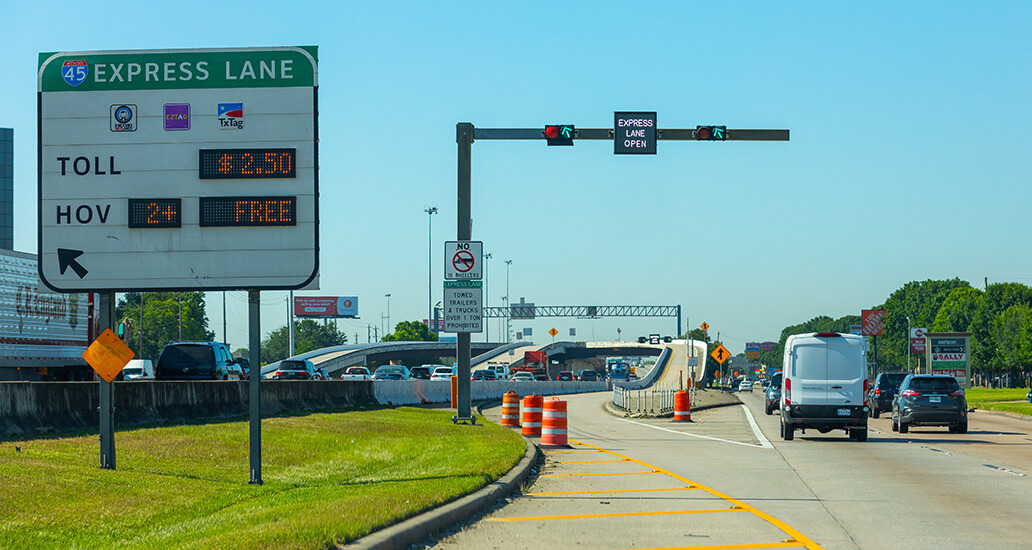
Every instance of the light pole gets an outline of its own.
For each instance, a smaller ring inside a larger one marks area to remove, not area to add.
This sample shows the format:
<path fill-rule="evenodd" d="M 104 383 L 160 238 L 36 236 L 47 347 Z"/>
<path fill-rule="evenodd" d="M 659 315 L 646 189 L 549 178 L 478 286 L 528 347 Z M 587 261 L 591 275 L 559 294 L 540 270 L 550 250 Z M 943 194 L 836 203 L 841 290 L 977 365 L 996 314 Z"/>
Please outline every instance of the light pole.
<path fill-rule="evenodd" d="M 428 325 L 434 324 L 432 304 L 432 216 L 438 212 L 438 207 L 431 206 L 424 209 L 428 216 L 428 320 Z M 433 326 L 430 330 L 436 332 L 437 327 Z"/>
<path fill-rule="evenodd" d="M 908 328 L 906 340 L 907 344 L 907 350 L 908 354 L 907 355 L 908 359 L 907 368 L 908 373 L 910 372 L 911 362 L 910 338 L 911 332 L 911 321 L 909 316 L 907 316 Z"/>
<path fill-rule="evenodd" d="M 493 253 L 486 253 L 484 256 L 484 261 L 484 303 L 489 305 L 488 271 L 489 261 L 493 257 Z M 490 338 L 489 320 L 486 316 L 484 319 L 485 323 L 485 342 L 489 342 Z"/>
<path fill-rule="evenodd" d="M 508 341 L 507 336 L 503 338 L 501 333 L 503 328 L 507 327 L 508 320 L 508 316 L 510 312 L 508 306 L 508 296 L 504 296 L 499 299 L 503 302 L 503 307 L 506 312 L 506 323 L 499 323 L 499 342 Z"/>
<path fill-rule="evenodd" d="M 510 269 L 512 262 L 511 258 L 505 260 L 506 266 L 506 306 L 508 306 L 508 296 L 510 296 L 509 284 L 510 280 Z M 506 318 L 506 330 L 505 339 L 506 343 L 510 343 L 511 317 L 511 307 L 509 313 L 509 314 Z"/>
<path fill-rule="evenodd" d="M 392 328 L 390 324 L 390 303 L 391 293 L 385 294 L 387 302 L 387 312 L 386 316 L 387 322 L 387 329 Z M 387 334 L 386 329 L 383 334 Z"/>

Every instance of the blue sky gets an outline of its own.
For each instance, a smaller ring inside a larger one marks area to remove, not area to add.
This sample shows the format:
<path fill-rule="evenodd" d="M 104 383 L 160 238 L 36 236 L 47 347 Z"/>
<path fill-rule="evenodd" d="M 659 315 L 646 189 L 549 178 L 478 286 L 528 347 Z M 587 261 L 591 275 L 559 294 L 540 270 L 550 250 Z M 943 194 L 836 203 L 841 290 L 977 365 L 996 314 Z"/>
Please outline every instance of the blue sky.
<path fill-rule="evenodd" d="M 592 128 L 610 127 L 615 110 L 657 111 L 660 129 L 720 123 L 731 128 L 790 128 L 789 143 L 707 143 L 660 141 L 656 156 L 614 156 L 609 142 L 587 141 L 563 149 L 536 142 L 479 141 L 473 145 L 473 234 L 494 257 L 488 264 L 489 305 L 500 306 L 506 288 L 504 259 L 511 259 L 509 295 L 544 305 L 681 305 L 692 327 L 706 320 L 736 354 L 747 341 L 776 340 L 783 327 L 823 314 L 838 317 L 878 304 L 907 281 L 959 277 L 979 287 L 984 279 L 1032 284 L 1032 255 L 1028 254 L 1032 129 L 1032 6 L 1022 2 L 742 2 L 728 3 L 678 2 L 322 2 L 308 3 L 179 2 L 175 3 L 8 2 L 4 14 L 0 126 L 15 128 L 15 249 L 36 251 L 36 55 L 42 51 L 319 45 L 321 262 L 321 291 L 306 294 L 359 296 L 360 321 L 340 321 L 341 329 L 365 342 L 368 324 L 381 325 L 390 293 L 391 321 L 424 318 L 427 307 L 427 205 L 433 205 L 433 295 L 440 300 L 444 240 L 455 239 L 456 122 L 484 127 L 538 127 L 557 121 Z M 543 319 L 530 323 L 537 341 L 546 341 L 548 328 L 598 341 L 674 331 L 674 319 Z M 233 347 L 246 345 L 246 294 L 233 291 L 227 298 L 228 339 Z M 286 323 L 285 292 L 263 292 L 263 333 Z M 209 295 L 209 319 L 222 339 L 221 295 Z M 498 320 L 491 322 L 492 341 L 498 338 Z"/>

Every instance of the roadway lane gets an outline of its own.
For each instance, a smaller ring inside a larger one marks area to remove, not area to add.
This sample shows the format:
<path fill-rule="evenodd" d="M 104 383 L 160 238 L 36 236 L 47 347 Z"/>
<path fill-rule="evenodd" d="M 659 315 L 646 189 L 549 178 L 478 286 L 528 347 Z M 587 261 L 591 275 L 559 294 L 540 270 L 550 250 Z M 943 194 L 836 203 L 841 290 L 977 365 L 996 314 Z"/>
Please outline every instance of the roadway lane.
<path fill-rule="evenodd" d="M 741 395 L 744 405 L 694 412 L 693 423 L 675 423 L 667 419 L 623 419 L 602 411 L 609 393 L 568 396 L 570 438 L 578 443 L 568 450 L 545 450 L 547 465 L 527 493 L 455 534 L 435 543 L 435 548 L 562 548 L 578 545 L 606 548 L 748 548 L 766 547 L 855 548 L 1027 548 L 1027 523 L 1032 514 L 1032 477 L 1029 470 L 1029 426 L 1011 425 L 1008 418 L 974 414 L 970 421 L 971 433 L 963 435 L 932 429 L 903 437 L 881 429 L 876 420 L 868 442 L 855 442 L 835 432 L 823 435 L 810 431 L 791 442 L 778 440 L 778 416 L 764 416 L 761 391 Z M 735 501 L 743 507 L 728 514 L 717 510 L 732 510 Z M 486 413 L 497 417 L 498 408 Z"/>

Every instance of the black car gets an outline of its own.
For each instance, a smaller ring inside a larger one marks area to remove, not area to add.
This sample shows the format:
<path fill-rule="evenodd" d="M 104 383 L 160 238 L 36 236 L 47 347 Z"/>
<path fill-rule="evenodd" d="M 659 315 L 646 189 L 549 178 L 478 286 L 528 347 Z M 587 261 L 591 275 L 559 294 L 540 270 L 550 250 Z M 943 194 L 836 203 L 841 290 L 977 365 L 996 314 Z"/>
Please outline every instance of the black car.
<path fill-rule="evenodd" d="M 481 380 L 496 381 L 497 377 L 496 372 L 492 369 L 478 369 L 473 372 L 471 376 L 471 380 Z"/>
<path fill-rule="evenodd" d="M 878 374 L 868 393 L 868 397 L 870 405 L 870 416 L 878 419 L 881 412 L 891 412 L 893 401 L 898 391 L 900 385 L 909 374 L 901 371 L 896 372 L 888 371 Z"/>
<path fill-rule="evenodd" d="M 571 371 L 562 371 L 558 373 L 557 380 L 560 381 L 574 381 L 574 376 Z"/>
<path fill-rule="evenodd" d="M 409 373 L 411 379 L 429 380 L 433 370 L 434 366 L 430 365 L 424 365 L 422 366 L 415 366 L 410 369 Z"/>
<path fill-rule="evenodd" d="M 175 342 L 167 344 L 163 349 L 155 367 L 155 378 L 161 380 L 199 379 L 204 380 L 227 380 L 232 369 L 238 371 L 236 362 L 225 345 L 217 342 Z"/>
<path fill-rule="evenodd" d="M 286 379 L 301 380 L 307 380 L 320 379 L 312 362 L 307 360 L 282 360 L 272 377 L 273 379 L 288 380 Z"/>
<path fill-rule="evenodd" d="M 779 372 L 774 374 L 771 378 L 765 392 L 765 413 L 768 415 L 772 415 L 774 411 L 780 410 L 779 404 L 781 397 L 782 373 Z"/>
<path fill-rule="evenodd" d="M 902 433 L 907 433 L 910 426 L 914 425 L 937 426 L 948 426 L 951 433 L 967 433 L 968 428 L 966 399 L 964 391 L 954 377 L 946 375 L 909 375 L 903 381 L 893 402 L 891 426 L 893 430 Z"/>
<path fill-rule="evenodd" d="M 590 369 L 581 369 L 578 374 L 578 379 L 581 381 L 599 381 L 599 376 L 597 371 Z"/>

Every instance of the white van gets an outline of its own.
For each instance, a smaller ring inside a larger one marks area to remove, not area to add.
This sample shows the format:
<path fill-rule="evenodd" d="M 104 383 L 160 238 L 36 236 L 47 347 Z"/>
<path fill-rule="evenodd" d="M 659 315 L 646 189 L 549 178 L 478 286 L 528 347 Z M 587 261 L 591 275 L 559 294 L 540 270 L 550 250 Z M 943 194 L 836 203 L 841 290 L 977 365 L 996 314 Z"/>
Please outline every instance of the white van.
<path fill-rule="evenodd" d="M 866 345 L 862 337 L 857 335 L 834 333 L 809 333 L 789 336 L 785 344 L 780 411 L 781 415 L 781 435 L 784 440 L 793 440 L 795 429 L 816 429 L 822 434 L 838 428 L 846 430 L 850 438 L 860 441 L 867 441 L 867 420 L 869 411 L 867 396 L 869 384 L 866 374 Z"/>
<path fill-rule="evenodd" d="M 151 360 L 145 360 L 133 359 L 128 362 L 122 370 L 123 379 L 127 381 L 132 380 L 151 380 L 155 379 L 153 365 Z"/>
<path fill-rule="evenodd" d="M 511 375 L 510 367 L 506 364 L 498 363 L 489 363 L 487 368 L 492 370 L 496 373 L 496 377 L 500 380 L 508 380 Z"/>

